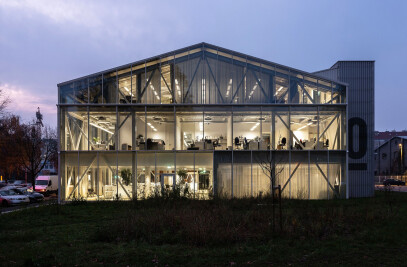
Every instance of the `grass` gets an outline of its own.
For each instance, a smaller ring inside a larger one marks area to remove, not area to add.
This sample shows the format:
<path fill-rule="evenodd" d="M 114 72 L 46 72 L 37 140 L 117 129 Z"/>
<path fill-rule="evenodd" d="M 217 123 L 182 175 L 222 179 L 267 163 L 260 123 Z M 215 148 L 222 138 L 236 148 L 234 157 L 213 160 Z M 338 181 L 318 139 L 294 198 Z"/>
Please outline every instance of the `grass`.
<path fill-rule="evenodd" d="M 280 230 L 277 222 L 276 231 L 272 232 L 271 199 L 214 200 L 204 201 L 181 199 L 151 199 L 135 202 L 100 202 L 88 203 L 79 201 L 61 206 L 51 205 L 0 215 L 0 262 L 1 266 L 24 265 L 29 266 L 76 265 L 83 266 L 104 264 L 125 266 L 129 265 L 148 266 L 201 265 L 305 265 L 321 266 L 329 264 L 346 265 L 404 265 L 407 259 L 406 235 L 407 217 L 407 194 L 394 192 L 377 192 L 375 197 L 363 199 L 307 201 L 295 200 L 283 200 L 283 229 Z"/>

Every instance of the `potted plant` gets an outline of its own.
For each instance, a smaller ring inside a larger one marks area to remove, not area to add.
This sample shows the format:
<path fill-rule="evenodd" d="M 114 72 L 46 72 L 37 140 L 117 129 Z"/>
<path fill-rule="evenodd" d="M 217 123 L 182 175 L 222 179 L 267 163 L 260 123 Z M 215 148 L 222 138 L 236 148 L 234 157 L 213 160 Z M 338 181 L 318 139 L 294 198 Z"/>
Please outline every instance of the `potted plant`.
<path fill-rule="evenodd" d="M 122 179 L 124 184 L 127 186 L 130 184 L 132 175 L 131 170 L 127 168 L 123 169 L 120 170 L 120 175 Z"/>
<path fill-rule="evenodd" d="M 187 175 L 187 170 L 185 169 L 179 169 L 177 172 L 177 173 L 180 178 L 180 184 L 185 184 L 187 177 L 188 173 Z"/>

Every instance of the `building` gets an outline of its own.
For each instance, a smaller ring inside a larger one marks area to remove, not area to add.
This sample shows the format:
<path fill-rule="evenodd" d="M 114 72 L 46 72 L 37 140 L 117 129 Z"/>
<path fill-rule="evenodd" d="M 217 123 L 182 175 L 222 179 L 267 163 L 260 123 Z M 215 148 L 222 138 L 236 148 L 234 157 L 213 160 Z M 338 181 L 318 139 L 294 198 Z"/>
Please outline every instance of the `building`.
<path fill-rule="evenodd" d="M 387 131 L 383 132 L 375 131 L 374 134 L 374 149 L 376 149 L 383 144 L 394 137 L 407 137 L 407 130 L 402 131 L 398 131 L 394 130 L 392 131 Z"/>
<path fill-rule="evenodd" d="M 192 46 L 59 84 L 58 118 L 60 143 L 60 201 L 81 197 L 90 200 L 143 198 L 170 190 L 177 184 L 183 189 L 188 188 L 190 197 L 207 198 L 213 195 L 232 197 L 260 196 L 270 193 L 270 179 L 260 166 L 261 161 L 270 163 L 286 198 L 320 199 L 373 196 L 373 129 L 374 61 L 349 62 L 339 61 L 330 69 L 312 74 L 205 43 Z"/>
<path fill-rule="evenodd" d="M 405 155 L 405 150 L 407 143 L 407 136 L 395 136 L 381 145 L 375 149 L 374 160 L 375 158 L 375 175 L 381 176 L 392 175 L 402 175 L 406 174 L 407 168 L 407 161 Z"/>

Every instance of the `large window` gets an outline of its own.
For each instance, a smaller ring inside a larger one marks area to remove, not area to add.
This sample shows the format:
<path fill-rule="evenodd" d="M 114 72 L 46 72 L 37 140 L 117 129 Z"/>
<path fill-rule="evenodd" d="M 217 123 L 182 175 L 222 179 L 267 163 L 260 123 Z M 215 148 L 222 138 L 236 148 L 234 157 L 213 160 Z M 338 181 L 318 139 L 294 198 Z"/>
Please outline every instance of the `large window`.
<path fill-rule="evenodd" d="M 117 128 L 117 124 L 116 107 L 91 107 L 89 113 L 89 138 L 90 145 L 92 150 L 117 150 L 117 134 L 116 132 Z M 103 112 L 100 111 L 103 110 Z"/>
<path fill-rule="evenodd" d="M 233 112 L 233 146 L 235 150 L 268 150 L 268 145 L 267 140 L 264 140 L 262 134 L 263 118 L 260 111 L 260 108 L 256 107 L 243 107 Z"/>
<path fill-rule="evenodd" d="M 198 46 L 190 49 L 156 58 L 121 68 L 88 78 L 60 85 L 60 103 L 76 103 L 80 104 L 93 103 L 116 103 L 125 104 L 134 103 L 157 104 L 185 103 L 202 104 L 267 103 L 334 104 L 346 102 L 346 86 L 332 82 L 291 69 L 279 66 L 246 56 L 236 55 L 228 51 L 222 51 L 218 49 L 204 48 Z"/>
<path fill-rule="evenodd" d="M 146 150 L 175 150 L 174 135 L 174 111 L 172 107 L 169 111 L 157 111 L 158 108 L 154 107 L 147 107 L 146 124 L 147 137 L 146 142 Z"/>

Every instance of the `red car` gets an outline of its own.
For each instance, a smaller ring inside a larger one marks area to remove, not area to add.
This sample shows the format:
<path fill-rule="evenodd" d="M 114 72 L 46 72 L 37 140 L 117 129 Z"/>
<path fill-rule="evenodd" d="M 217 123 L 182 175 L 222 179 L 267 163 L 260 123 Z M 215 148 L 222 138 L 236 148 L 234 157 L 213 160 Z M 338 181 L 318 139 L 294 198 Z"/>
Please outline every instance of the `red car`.
<path fill-rule="evenodd" d="M 9 200 L 6 199 L 0 196 L 0 205 L 4 207 L 6 207 L 10 206 L 10 204 Z"/>

